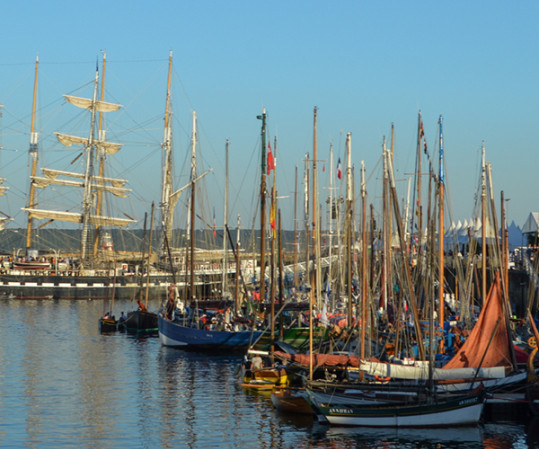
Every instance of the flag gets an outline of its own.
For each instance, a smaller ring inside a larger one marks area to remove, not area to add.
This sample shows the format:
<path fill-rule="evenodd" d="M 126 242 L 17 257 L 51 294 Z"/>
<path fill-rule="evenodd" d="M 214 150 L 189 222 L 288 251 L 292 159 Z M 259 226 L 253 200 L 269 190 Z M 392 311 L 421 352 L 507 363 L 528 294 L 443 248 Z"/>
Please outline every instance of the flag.
<path fill-rule="evenodd" d="M 217 237 L 215 221 L 215 207 L 213 210 L 213 237 L 215 238 Z"/>
<path fill-rule="evenodd" d="M 424 136 L 424 132 L 423 123 L 421 119 L 420 126 L 420 138 L 421 140 Z"/>
<path fill-rule="evenodd" d="M 275 212 L 275 208 L 273 203 L 273 201 L 271 205 L 270 216 L 270 225 L 273 239 L 276 235 L 276 231 Z"/>
<path fill-rule="evenodd" d="M 337 174 L 339 181 L 342 177 L 341 162 L 340 158 L 339 157 L 337 167 Z"/>
<path fill-rule="evenodd" d="M 271 149 L 270 143 L 268 141 L 268 146 L 267 165 L 267 175 L 269 175 L 271 170 L 273 170 L 275 169 L 275 165 L 273 155 Z"/>

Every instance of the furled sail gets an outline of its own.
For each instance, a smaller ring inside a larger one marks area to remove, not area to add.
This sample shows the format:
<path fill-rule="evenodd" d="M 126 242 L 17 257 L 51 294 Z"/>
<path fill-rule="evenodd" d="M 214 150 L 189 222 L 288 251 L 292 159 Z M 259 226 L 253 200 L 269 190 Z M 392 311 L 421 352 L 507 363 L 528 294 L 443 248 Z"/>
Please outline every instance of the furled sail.
<path fill-rule="evenodd" d="M 64 98 L 70 103 L 80 108 L 90 110 L 94 109 L 99 112 L 111 112 L 119 110 L 123 105 L 96 100 L 95 102 L 91 99 L 90 99 L 69 95 L 64 95 Z"/>
<path fill-rule="evenodd" d="M 64 171 L 60 170 L 46 168 L 42 168 L 43 175 L 48 178 L 53 179 L 60 175 L 68 177 L 74 177 L 84 179 L 85 175 L 80 173 Z M 115 187 L 120 187 L 124 186 L 127 182 L 127 180 L 118 178 L 113 178 L 97 176 L 93 176 L 90 178 L 94 181 L 102 183 L 109 183 Z"/>
<path fill-rule="evenodd" d="M 89 143 L 89 139 L 87 138 L 65 134 L 63 133 L 55 132 L 56 135 L 59 142 L 68 147 L 72 145 L 80 145 L 87 146 Z M 99 140 L 94 140 L 94 144 L 96 145 L 97 149 L 106 153 L 110 155 L 117 153 L 121 148 L 122 144 Z"/>
<path fill-rule="evenodd" d="M 0 192 L 0 196 L 4 196 L 7 191 L 8 189 L 9 191 L 9 187 L 1 185 L 5 180 L 5 178 L 0 178 Z"/>
<path fill-rule="evenodd" d="M 44 177 L 36 177 L 31 177 L 35 187 L 40 188 L 45 188 L 52 184 L 56 185 L 60 185 L 78 187 L 84 187 L 84 181 L 77 181 Z M 94 190 L 109 192 L 118 197 L 125 198 L 131 190 L 126 188 L 92 183 L 91 185 Z"/>
<path fill-rule="evenodd" d="M 23 210 L 29 213 L 32 218 L 41 219 L 50 219 L 78 223 L 83 223 L 82 214 L 77 212 L 46 210 L 42 209 L 24 208 Z M 90 215 L 89 220 L 90 224 L 102 226 L 113 226 L 124 227 L 135 222 L 135 220 L 104 216 Z"/>

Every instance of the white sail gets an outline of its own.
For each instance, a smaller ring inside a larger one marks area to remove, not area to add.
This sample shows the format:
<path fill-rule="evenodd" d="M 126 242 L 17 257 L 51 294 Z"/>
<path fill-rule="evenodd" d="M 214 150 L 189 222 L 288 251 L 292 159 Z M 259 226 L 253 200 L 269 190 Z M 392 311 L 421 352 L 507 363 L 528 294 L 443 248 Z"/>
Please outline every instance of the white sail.
<path fill-rule="evenodd" d="M 110 112 L 119 110 L 123 105 L 96 100 L 95 102 L 91 99 L 85 98 L 69 95 L 64 95 L 64 98 L 70 103 L 80 108 L 85 109 L 92 110 L 95 106 L 95 110 L 99 112 Z"/>

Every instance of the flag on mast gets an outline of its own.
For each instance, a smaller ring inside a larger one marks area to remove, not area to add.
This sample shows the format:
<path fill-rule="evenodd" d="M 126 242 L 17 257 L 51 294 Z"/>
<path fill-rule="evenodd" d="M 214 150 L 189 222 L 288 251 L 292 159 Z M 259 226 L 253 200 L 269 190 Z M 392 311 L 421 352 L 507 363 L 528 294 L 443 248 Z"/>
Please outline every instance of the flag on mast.
<path fill-rule="evenodd" d="M 273 155 L 271 149 L 270 143 L 268 140 L 268 146 L 267 165 L 267 174 L 269 177 L 271 170 L 275 170 L 275 165 Z"/>
<path fill-rule="evenodd" d="M 342 177 L 341 160 L 339 157 L 337 167 L 337 174 L 339 181 Z"/>

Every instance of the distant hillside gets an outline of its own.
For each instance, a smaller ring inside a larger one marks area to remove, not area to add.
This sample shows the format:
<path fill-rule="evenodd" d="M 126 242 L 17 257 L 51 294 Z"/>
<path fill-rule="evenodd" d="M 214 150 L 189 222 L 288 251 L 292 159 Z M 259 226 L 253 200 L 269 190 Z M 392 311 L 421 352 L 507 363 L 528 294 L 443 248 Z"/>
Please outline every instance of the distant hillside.
<path fill-rule="evenodd" d="M 80 231 L 71 229 L 58 230 L 52 229 L 42 229 L 35 232 L 32 247 L 43 251 L 54 250 L 67 253 L 80 251 Z M 141 251 L 144 232 L 142 229 L 128 230 L 115 230 L 108 231 L 112 237 L 115 251 Z M 26 244 L 26 229 L 6 229 L 0 232 L 0 251 L 4 254 L 14 254 L 18 249 L 22 255 Z M 216 231 L 215 239 L 211 230 L 200 230 L 196 232 L 196 247 L 206 249 L 223 249 L 223 229 Z M 258 251 L 260 232 L 255 231 L 254 243 L 250 231 L 241 229 L 241 249 L 249 251 Z M 174 230 L 171 247 L 176 248 L 185 247 L 185 230 Z M 284 250 L 292 251 L 294 237 L 292 231 L 283 231 L 282 236 Z M 153 232 L 152 247 L 154 250 L 159 245 L 160 237 L 159 233 Z M 236 242 L 236 230 L 230 230 L 234 246 Z M 149 239 L 149 230 L 145 237 Z M 298 240 L 302 237 L 298 233 Z"/>

